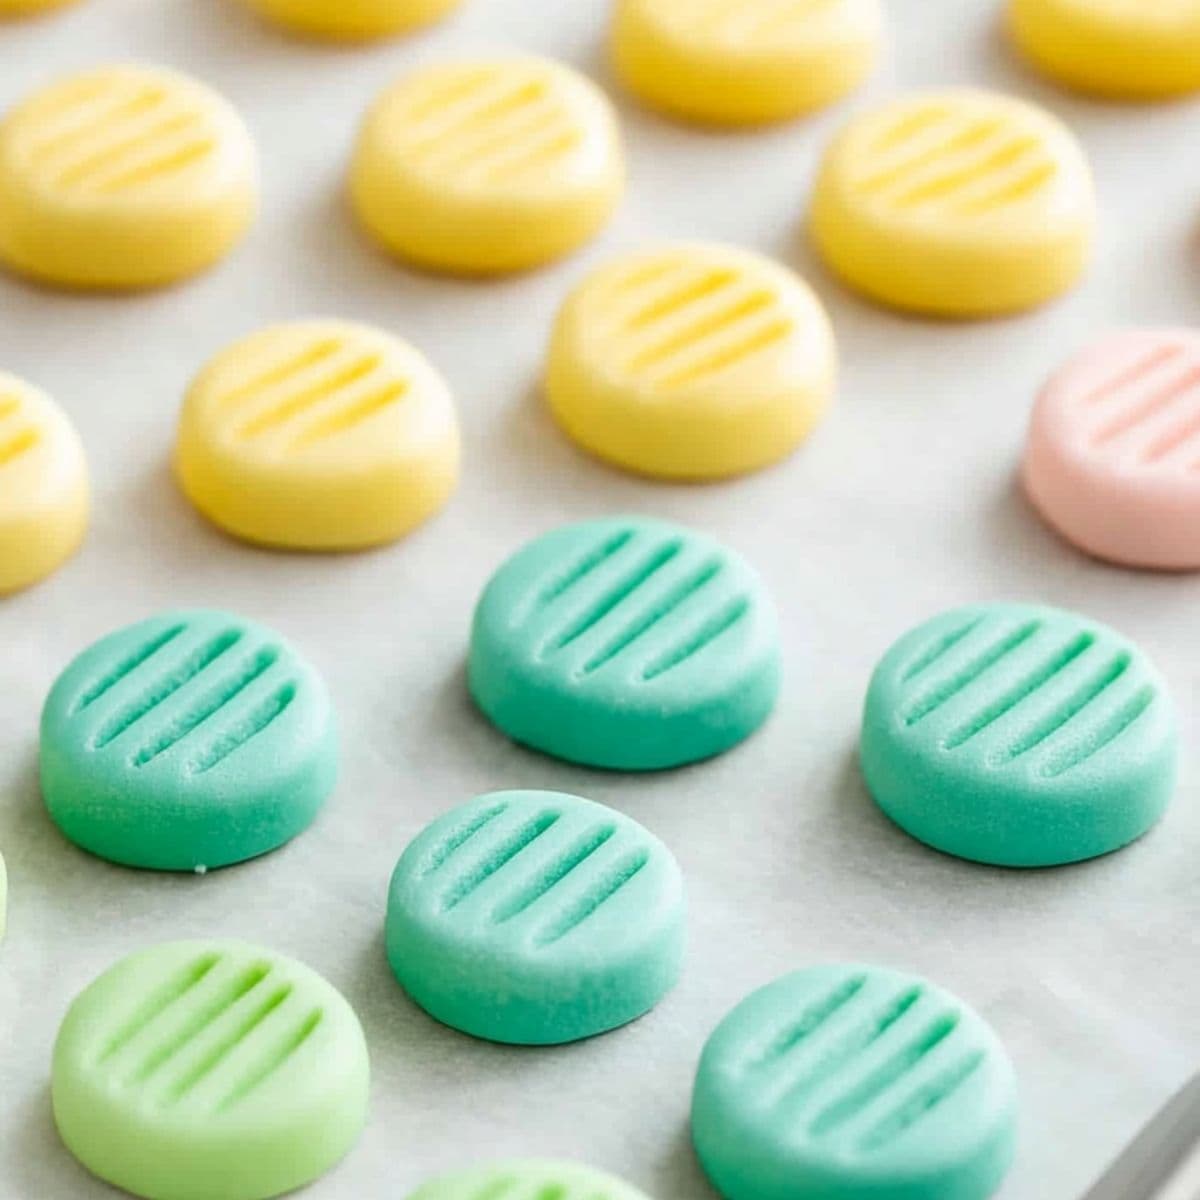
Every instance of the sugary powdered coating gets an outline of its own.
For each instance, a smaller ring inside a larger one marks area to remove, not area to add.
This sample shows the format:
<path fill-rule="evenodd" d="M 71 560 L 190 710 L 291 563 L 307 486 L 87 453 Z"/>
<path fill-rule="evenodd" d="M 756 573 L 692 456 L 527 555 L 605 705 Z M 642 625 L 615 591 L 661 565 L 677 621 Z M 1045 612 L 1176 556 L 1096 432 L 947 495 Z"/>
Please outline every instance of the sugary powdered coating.
<path fill-rule="evenodd" d="M 1080 861 L 1116 850 L 1144 834 L 1164 813 L 1173 792 L 1177 761 L 1175 710 L 1162 679 L 1143 654 L 1123 636 L 1095 621 L 1056 609 L 1002 603 L 955 610 L 931 619 L 902 637 L 886 654 L 873 674 L 864 709 L 860 753 L 864 778 L 877 803 L 903 830 L 934 848 L 968 859 L 1012 867 L 1040 867 Z"/>
<path fill-rule="evenodd" d="M 922 979 L 879 967 L 834 964 L 794 972 L 753 993 L 728 1015 L 706 1044 L 696 1078 L 692 1111 L 692 1139 L 706 1173 L 725 1200 L 866 1200 L 984 1200 L 998 1188 L 1012 1160 L 1016 1135 L 1015 1081 L 1008 1055 L 985 1022 L 957 998 Z"/>
<path fill-rule="evenodd" d="M 68 839 L 101 858 L 136 867 L 188 871 L 238 863 L 283 845 L 310 824 L 335 784 L 338 762 L 337 735 L 331 704 L 322 680 L 291 646 L 271 630 L 225 612 L 196 610 L 165 613 L 110 634 L 79 655 L 59 677 L 46 700 L 41 720 L 40 771 L 43 796 L 51 816 Z"/>
<path fill-rule="evenodd" d="M 531 791 L 483 795 L 436 820 L 411 843 L 398 862 L 389 891 L 386 941 L 391 969 L 412 999 L 439 1021 L 477 1037 L 518 1044 L 555 1044 L 592 1036 L 622 1025 L 648 1012 L 674 985 L 680 973 L 684 946 L 685 905 L 681 872 L 669 849 L 634 820 L 594 802 L 559 793 Z"/>
<path fill-rule="evenodd" d="M 683 765 L 723 752 L 747 737 L 768 718 L 779 692 L 781 669 L 776 612 L 760 578 L 740 557 L 703 535 L 669 523 L 625 516 L 572 524 L 543 535 L 513 555 L 493 576 L 476 607 L 468 663 L 469 689 L 483 713 L 510 738 L 569 761 L 617 770 L 648 770 Z"/>

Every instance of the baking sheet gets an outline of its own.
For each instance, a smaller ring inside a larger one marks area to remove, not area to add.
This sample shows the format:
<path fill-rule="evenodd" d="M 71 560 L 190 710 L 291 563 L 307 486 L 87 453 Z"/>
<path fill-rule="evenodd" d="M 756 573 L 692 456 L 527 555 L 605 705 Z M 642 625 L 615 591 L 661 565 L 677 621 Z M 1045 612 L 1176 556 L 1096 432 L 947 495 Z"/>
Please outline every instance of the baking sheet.
<path fill-rule="evenodd" d="M 0 952 L 0 1198 L 82 1200 L 109 1195 L 62 1151 L 52 1130 L 46 1087 L 53 1034 L 71 996 L 119 956 L 160 939 L 236 934 L 303 958 L 341 987 L 364 1020 L 373 1055 L 373 1119 L 357 1151 L 310 1193 L 325 1200 L 400 1197 L 430 1172 L 488 1156 L 532 1154 L 580 1158 L 620 1174 L 661 1200 L 712 1196 L 692 1160 L 685 1126 L 692 1072 L 706 1033 L 750 989 L 814 959 L 867 959 L 921 971 L 960 993 L 994 1022 L 1017 1062 L 1023 1097 L 1022 1145 L 1004 1200 L 1074 1197 L 1200 1059 L 1196 781 L 1190 759 L 1200 717 L 1199 579 L 1125 573 L 1078 557 L 1038 524 L 1011 481 L 1033 390 L 1052 365 L 1103 326 L 1200 320 L 1200 107 L 1120 107 L 1075 100 L 1028 75 L 1003 47 L 994 0 L 892 0 L 890 59 L 864 93 L 820 118 L 758 134 L 722 135 L 682 129 L 622 103 L 632 180 L 621 215 L 593 247 L 560 267 L 507 282 L 476 284 L 421 277 L 384 260 L 357 234 L 341 199 L 344 165 L 359 114 L 377 89 L 416 61 L 511 47 L 565 58 L 603 81 L 604 0 L 468 0 L 456 18 L 431 34 L 363 49 L 325 48 L 288 41 L 224 0 L 88 0 L 53 18 L 0 26 L 0 107 L 52 76 L 99 61 L 130 58 L 174 64 L 215 84 L 244 112 L 263 153 L 264 214 L 248 240 L 219 270 L 175 290 L 128 298 L 63 296 L 0 277 L 0 365 L 48 388 L 78 422 L 94 468 L 95 520 L 84 551 L 48 583 L 0 604 L 0 842 L 11 873 L 10 932 Z M 934 610 L 999 597 L 1069 605 L 1112 623 L 1142 643 L 1165 670 L 1179 703 L 1186 763 L 1166 824 L 1128 852 L 1075 868 L 1021 874 L 958 863 L 913 844 L 873 810 L 852 762 L 859 708 L 870 667 L 896 635 Z M 627 778 L 574 769 L 511 746 L 470 709 L 462 664 L 471 605 L 492 568 L 523 540 L 562 521 L 623 510 L 679 518 L 723 537 L 762 569 L 784 615 L 787 681 L 778 712 L 760 735 L 718 761 L 669 774 Z M 196 879 L 111 868 L 64 843 L 43 813 L 35 780 L 36 718 L 46 689 L 71 654 L 110 628 L 171 605 L 222 605 L 275 625 L 309 652 L 330 683 L 344 727 L 344 774 L 314 829 L 270 858 Z M 619 1033 L 565 1048 L 527 1051 L 478 1043 L 437 1026 L 409 1005 L 388 974 L 380 942 L 387 876 L 406 841 L 438 811 L 484 790 L 521 786 L 573 790 L 631 813 L 674 847 L 690 884 L 691 950 L 684 982 L 652 1015 Z M 780 256 L 812 280 L 831 310 L 845 364 L 837 409 L 791 462 L 741 481 L 703 488 L 634 480 L 581 457 L 558 433 L 538 402 L 539 361 L 556 304 L 592 262 L 659 236 L 724 238 Z M 799 235 L 817 150 L 850 111 L 897 88 L 951 83 L 992 84 L 1042 101 L 1072 124 L 1090 151 L 1101 190 L 1104 236 L 1085 287 L 1034 316 L 968 326 L 913 321 L 865 306 L 824 275 Z M 321 313 L 375 321 L 420 345 L 451 380 L 466 429 L 463 485 L 447 512 L 400 545 L 358 557 L 292 557 L 241 547 L 204 525 L 174 488 L 167 462 L 181 392 L 197 366 L 229 340 L 271 320 Z"/>

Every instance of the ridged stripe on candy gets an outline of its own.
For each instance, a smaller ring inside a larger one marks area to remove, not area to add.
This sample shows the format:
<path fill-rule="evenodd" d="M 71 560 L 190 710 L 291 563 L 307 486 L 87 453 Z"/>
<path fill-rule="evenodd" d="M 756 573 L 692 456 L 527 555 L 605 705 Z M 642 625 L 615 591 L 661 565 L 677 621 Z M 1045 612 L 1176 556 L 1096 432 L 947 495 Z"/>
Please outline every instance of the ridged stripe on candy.
<path fill-rule="evenodd" d="M 249 1095 L 298 1051 L 324 1016 L 319 1008 L 293 1012 L 284 1007 L 304 1008 L 294 984 L 276 977 L 269 962 L 234 963 L 217 954 L 202 955 L 150 993 L 110 1040 L 97 1059 L 97 1069 L 123 1087 L 145 1093 L 162 1106 L 181 1104 L 199 1095 L 203 1109 L 221 1112 Z"/>
<path fill-rule="evenodd" d="M 427 862 L 421 870 L 420 875 L 424 877 L 440 869 L 450 858 L 488 825 L 508 811 L 508 805 L 504 802 L 475 813 L 438 845 L 430 854 Z"/>
<path fill-rule="evenodd" d="M 265 647 L 256 652 L 190 706 L 169 725 L 159 730 L 143 746 L 134 757 L 135 766 L 145 765 L 177 745 L 211 718 L 215 717 L 279 660 L 279 651 L 274 647 Z"/>
<path fill-rule="evenodd" d="M 625 570 L 613 586 L 608 587 L 592 600 L 585 611 L 577 617 L 552 641 L 551 649 L 557 651 L 564 650 L 597 627 L 607 616 L 632 597 L 683 551 L 683 542 L 679 539 L 672 539 L 655 547 Z"/>
<path fill-rule="evenodd" d="M 675 611 L 720 575 L 723 565 L 719 560 L 709 560 L 693 571 L 674 587 L 661 603 L 640 614 L 602 647 L 584 664 L 583 673 L 589 674 L 610 662 L 632 646 L 644 635 L 649 633 L 661 622 L 669 619 Z"/>
<path fill-rule="evenodd" d="M 345 339 L 338 337 L 323 337 L 313 341 L 302 349 L 292 349 L 278 360 L 255 372 L 249 379 L 239 383 L 219 397 L 216 404 L 219 411 L 226 412 L 239 407 L 244 403 L 255 399 L 268 390 L 286 382 L 307 369 L 336 355 L 345 348 Z"/>
<path fill-rule="evenodd" d="M 1089 389 L 1082 402 L 1086 406 L 1110 400 L 1129 387 L 1140 382 L 1163 365 L 1177 360 L 1184 352 L 1183 346 L 1173 343 L 1159 346 L 1118 369 L 1114 374 Z"/>
<path fill-rule="evenodd" d="M 964 116 L 941 104 L 930 104 L 902 117 L 878 139 L 873 149 L 874 160 L 858 183 L 861 190 L 897 211 L 912 211 L 936 205 L 967 217 L 996 211 L 1034 195 L 1053 179 L 1058 169 L 1039 135 L 1002 116 Z"/>
<path fill-rule="evenodd" d="M 400 403 L 408 392 L 410 386 L 404 380 L 384 383 L 357 399 L 350 400 L 337 410 L 320 417 L 306 428 L 299 430 L 288 445 L 293 450 L 307 449 L 321 442 L 351 431 L 386 410 Z"/>
<path fill-rule="evenodd" d="M 207 115 L 173 97 L 169 89 L 154 84 L 135 88 L 131 94 L 117 93 L 110 102 L 99 92 L 83 100 L 78 108 L 61 113 L 50 133 L 33 144 L 30 157 L 47 184 L 70 191 L 88 191 L 111 194 L 135 190 L 141 185 L 177 174 L 214 153 L 217 145 Z"/>
<path fill-rule="evenodd" d="M 36 447 L 41 441 L 40 433 L 36 428 L 28 426 L 6 436 L 0 436 L 0 469 L 10 466 Z"/>
<path fill-rule="evenodd" d="M 530 167 L 549 163 L 570 153 L 582 143 L 583 133 L 565 112 L 538 88 L 535 101 L 525 102 L 514 99 L 511 108 L 494 114 L 490 120 L 475 127 L 469 134 L 448 137 L 445 143 L 424 150 L 420 160 L 424 169 L 432 173 L 485 178 L 495 183 L 517 178 Z"/>
<path fill-rule="evenodd" d="M 626 375 L 666 390 L 696 383 L 734 367 L 787 340 L 794 333 L 794 322 L 772 285 L 755 279 L 752 273 L 729 266 L 697 267 L 678 260 L 641 265 L 614 284 L 608 296 L 611 313 L 604 339 Z"/>
<path fill-rule="evenodd" d="M 297 692 L 296 685 L 289 682 L 277 688 L 245 717 L 225 731 L 204 750 L 196 754 L 192 767 L 196 773 L 201 774 L 213 769 L 242 747 L 264 732 L 276 720 L 285 713 L 295 699 Z"/>
<path fill-rule="evenodd" d="M 639 655 L 638 672 L 645 683 L 656 679 L 699 654 L 748 615 L 751 601 L 744 593 L 720 586 L 725 564 L 720 557 L 708 556 L 690 564 L 687 543 L 676 537 L 646 547 L 627 531 L 620 531 L 599 542 L 542 586 L 532 613 L 544 628 L 538 656 L 547 661 L 586 638 L 595 642 L 578 668 L 587 677 L 633 654 Z M 557 619 L 551 606 L 567 596 L 575 611 Z M 678 561 L 678 577 L 653 590 L 652 585 Z"/>
<path fill-rule="evenodd" d="M 0 394 L 0 469 L 10 466 L 41 443 L 42 434 L 38 427 L 24 419 L 22 412 L 23 406 L 20 397 Z"/>
<path fill-rule="evenodd" d="M 650 857 L 648 849 L 638 848 L 626 852 L 618 862 L 603 872 L 584 895 L 569 905 L 566 910 L 554 918 L 538 932 L 535 941 L 544 946 L 556 943 L 574 932 L 605 905 L 614 899 L 648 864 Z"/>
<path fill-rule="evenodd" d="M 85 689 L 72 709 L 73 714 L 86 709 L 113 688 L 128 678 L 140 667 L 186 631 L 188 626 L 179 622 L 150 636 L 136 648 L 120 657 L 115 664 L 108 668 Z"/>
<path fill-rule="evenodd" d="M 627 546 L 635 536 L 634 530 L 625 529 L 605 537 L 593 548 L 589 550 L 560 572 L 556 573 L 537 593 L 536 607 L 542 607 L 557 599 L 585 579 L 590 573 L 603 565 Z"/>
<path fill-rule="evenodd" d="M 451 913 L 488 884 L 488 919 L 497 926 L 520 920 L 534 924 L 533 943 L 546 947 L 568 936 L 621 891 L 649 863 L 649 848 L 632 843 L 613 822 L 572 814 L 550 807 L 505 822 L 498 819 L 510 812 L 504 804 L 471 815 L 433 850 L 421 875 L 436 889 L 440 912 Z M 531 854 L 553 831 L 555 836 L 542 853 Z"/>
<path fill-rule="evenodd" d="M 480 887 L 494 876 L 499 874 L 523 852 L 553 827 L 561 818 L 561 812 L 548 810 L 524 820 L 516 829 L 505 834 L 500 840 L 489 847 L 487 856 L 449 883 L 444 892 L 442 906 L 445 911 L 451 911 L 467 899 Z"/>
<path fill-rule="evenodd" d="M 497 923 L 503 923 L 518 916 L 547 894 L 575 870 L 580 867 L 618 832 L 613 824 L 606 824 L 587 832 L 554 861 L 548 869 L 514 891 L 495 910 L 494 918 Z"/>
<path fill-rule="evenodd" d="M 189 769 L 199 774 L 211 769 L 262 732 L 290 706 L 296 695 L 296 684 L 290 680 L 277 684 L 266 698 L 250 701 L 248 692 L 282 658 L 277 646 L 251 647 L 234 662 L 245 634 L 234 626 L 210 635 L 172 659 L 162 654 L 189 630 L 182 622 L 160 631 L 123 656 L 83 691 L 72 712 L 83 713 L 117 688 L 137 677 L 141 684 L 127 699 L 113 698 L 89 742 L 92 750 L 103 750 L 134 730 L 141 734 L 136 750 L 129 749 L 131 764 L 142 768 L 183 743 Z M 186 688 L 190 697 L 185 705 L 172 705 L 163 721 L 154 716 Z"/>
<path fill-rule="evenodd" d="M 168 100 L 166 89 L 157 84 L 138 83 L 132 86 L 114 86 L 111 80 L 88 80 L 82 86 L 70 88 L 54 104 L 40 108 L 38 131 L 31 137 L 29 151 L 31 161 L 36 165 L 47 164 L 69 151 L 75 150 L 114 125 L 119 128 L 127 120 L 158 109 Z"/>
<path fill-rule="evenodd" d="M 1119 458 L 1130 456 L 1148 464 L 1188 459 L 1195 453 L 1200 436 L 1200 355 L 1178 343 L 1169 343 L 1145 354 L 1090 390 L 1082 404 L 1096 413 L 1090 424 L 1090 445 Z"/>
<path fill-rule="evenodd" d="M 91 747 L 98 750 L 103 749 L 150 714 L 178 691 L 203 673 L 242 639 L 242 631 L 233 626 L 208 637 L 199 645 L 194 647 L 164 672 L 160 672 L 140 694 L 116 708 L 99 727 L 91 739 Z"/>
<path fill-rule="evenodd" d="M 1042 629 L 1042 621 L 1031 619 L 994 636 L 984 647 L 974 652 L 967 661 L 935 685 L 918 692 L 917 696 L 905 704 L 903 718 L 906 725 L 913 726 L 925 719 L 973 684 L 989 669 L 1002 661 L 1036 635 Z"/>
<path fill-rule="evenodd" d="M 350 431 L 402 401 L 410 389 L 409 382 L 384 369 L 385 361 L 383 353 L 338 337 L 319 337 L 306 347 L 295 349 L 269 365 L 256 367 L 250 378 L 233 386 L 215 401 L 217 411 L 237 418 L 236 435 L 246 441 L 268 436 L 281 438 L 286 451 L 300 451 Z"/>
<path fill-rule="evenodd" d="M 915 683 L 917 694 L 900 709 L 907 726 L 916 725 L 973 687 L 979 694 L 971 712 L 937 734 L 941 748 L 953 752 L 969 745 L 973 738 L 1004 722 L 1002 734 L 989 743 L 984 765 L 997 769 L 1036 753 L 1036 769 L 1048 776 L 1058 776 L 1088 761 L 1133 725 L 1153 703 L 1156 690 L 1134 669 L 1132 653 L 1101 640 L 1094 632 L 1061 627 L 1054 645 L 1031 658 L 1016 678 L 988 688 L 989 673 L 1047 629 L 1036 619 L 1001 627 L 977 615 L 932 639 L 901 674 L 903 684 Z M 957 649 L 960 661 L 933 683 L 922 684 L 922 678 Z M 975 644 L 963 646 L 970 634 L 976 634 Z"/>
<path fill-rule="evenodd" d="M 1092 648 L 1097 638 L 1089 632 L 1083 632 L 1074 636 L 1066 644 L 1045 655 L 1014 682 L 992 695 L 968 717 L 944 736 L 942 743 L 947 749 L 955 749 L 968 743 L 1003 718 L 1016 711 L 1025 702 L 1054 680 L 1082 655 Z"/>
<path fill-rule="evenodd" d="M 534 167 L 547 165 L 572 153 L 583 141 L 583 132 L 554 94 L 554 82 L 538 78 L 511 79 L 494 69 L 470 74 L 458 85 L 451 85 L 431 99 L 412 105 L 398 135 L 406 157 L 428 173 L 485 179 L 495 183 L 515 180 Z"/>
<path fill-rule="evenodd" d="M 915 983 L 885 991 L 860 974 L 836 982 L 806 1005 L 795 1022 L 777 1031 L 762 1050 L 752 1054 L 746 1066 L 762 1104 L 787 1113 L 790 1121 L 805 1127 L 812 1139 L 832 1138 L 847 1128 L 857 1149 L 876 1150 L 919 1122 L 955 1092 L 985 1060 L 984 1050 L 965 1033 L 959 1012 L 929 1005 L 925 987 Z"/>
<path fill-rule="evenodd" d="M 277 1039 L 277 1044 L 268 1050 L 263 1059 L 243 1076 L 216 1105 L 218 1113 L 228 1111 L 246 1099 L 284 1066 L 303 1046 L 314 1033 L 324 1018 L 323 1010 L 314 1009 L 293 1029 L 288 1030 L 282 1039 Z"/>

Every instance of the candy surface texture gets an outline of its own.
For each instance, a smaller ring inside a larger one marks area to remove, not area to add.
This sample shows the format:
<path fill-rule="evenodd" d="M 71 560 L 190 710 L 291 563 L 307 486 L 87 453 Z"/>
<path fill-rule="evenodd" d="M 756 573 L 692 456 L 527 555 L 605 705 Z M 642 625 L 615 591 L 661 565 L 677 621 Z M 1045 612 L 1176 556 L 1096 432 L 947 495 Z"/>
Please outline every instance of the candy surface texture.
<path fill-rule="evenodd" d="M 88 470 L 82 445 L 69 419 L 46 395 L 16 377 L 0 372 L 0 595 L 27 587 L 53 572 L 76 550 L 86 531 L 89 508 Z"/>
<path fill-rule="evenodd" d="M 977 89 L 913 94 L 858 115 L 834 140 L 822 158 L 812 204 L 811 231 L 828 265 L 854 289 L 895 308 L 950 317 L 981 317 L 1028 309 L 1061 294 L 1077 281 L 1090 257 L 1096 209 L 1090 169 L 1078 141 L 1060 121 L 1028 102 Z"/>
<path fill-rule="evenodd" d="M 333 786 L 337 771 L 337 736 L 328 694 L 320 677 L 287 642 L 265 627 L 227 613 L 199 610 L 164 613 L 106 636 L 76 658 L 56 681 L 42 711 L 40 756 L 42 792 L 50 814 L 67 838 L 98 856 L 130 866 L 168 870 L 193 870 L 237 863 L 278 847 L 308 827 Z"/>
<path fill-rule="evenodd" d="M 241 237 L 253 217 L 257 201 L 256 155 L 247 130 L 230 105 L 208 87 L 173 71 L 143 66 L 116 66 L 95 69 L 49 85 L 20 103 L 0 120 L 0 260 L 18 271 L 51 283 L 74 287 L 124 289 L 165 284 L 196 273 L 221 259 Z"/>
<path fill-rule="evenodd" d="M 874 966 L 828 965 L 794 972 L 753 993 L 727 1016 L 704 1047 L 693 1096 L 692 1135 L 702 1165 L 724 1200 L 866 1200 L 985 1200 L 996 1191 L 1012 1160 L 1015 1142 L 1016 1106 L 1014 1073 L 1006 1052 L 985 1022 L 957 998 L 919 978 Z"/>
<path fill-rule="evenodd" d="M 801 279 L 781 266 L 750 252 L 712 244 L 670 244 L 625 256 L 595 271 L 569 296 L 556 321 L 546 371 L 547 399 L 560 425 L 586 450 L 627 469 L 662 478 L 709 479 L 750 471 L 789 455 L 823 414 L 834 392 L 837 354 L 829 321 L 819 300 Z"/>
<path fill-rule="evenodd" d="M 1068 361 L 1047 383 L 1033 410 L 1022 471 L 1026 492 L 1045 520 L 1076 546 L 1098 557 L 1129 566 L 1183 570 L 1200 568 L 1200 332 L 1182 329 L 1126 331 L 1098 341 Z"/>
<path fill-rule="evenodd" d="M 577 797 L 551 792 L 499 792 L 482 796 L 432 822 L 406 849 L 393 874 L 388 903 L 386 946 L 392 970 L 411 998 L 437 1020 L 476 1037 L 517 1044 L 563 1043 L 605 1032 L 645 1014 L 674 985 L 680 972 L 684 943 L 685 904 L 680 869 L 668 849 L 644 828 L 618 812 Z"/>
<path fill-rule="evenodd" d="M 1189 0 L 1010 0 L 1009 22 L 1014 41 L 1023 54 L 1044 73 L 1075 89 L 1112 98 L 1140 100 L 1168 98 L 1200 90 L 1200 2 Z"/>
<path fill-rule="evenodd" d="M 404 33 L 437 21 L 458 6 L 461 0 L 246 0 L 249 5 L 266 17 L 299 33 L 334 40 L 356 40 Z"/>
<path fill-rule="evenodd" d="M 449 63 L 421 68 L 401 79 L 375 102 L 361 129 L 351 172 L 352 201 L 365 228 L 395 255 L 434 269 L 467 274 L 493 274 L 535 267 L 566 255 L 593 237 L 607 223 L 623 191 L 624 168 L 616 117 L 608 100 L 595 85 L 569 68 L 537 58 L 514 57 Z"/>
<path fill-rule="evenodd" d="M 327 320 L 294 322 L 264 329 L 228 347 L 206 366 L 190 387 L 181 416 L 175 458 L 177 478 L 196 507 L 224 530 L 254 543 L 308 550 L 358 549 L 400 538 L 443 506 L 457 483 L 460 437 L 453 403 L 444 381 L 417 350 L 388 334 L 367 326 Z"/>
<path fill-rule="evenodd" d="M 628 88 L 652 106 L 691 119 L 718 124 L 753 124 L 795 117 L 828 104 L 854 89 L 875 65 L 884 20 L 877 0 L 680 0 L 618 0 L 611 37 L 612 56 L 617 73 Z"/>
<path fill-rule="evenodd" d="M 780 684 L 780 657 L 775 609 L 758 575 L 738 556 L 702 534 L 660 521 L 626 516 L 572 524 L 543 535 L 511 557 L 491 579 L 476 609 L 468 665 L 469 689 L 484 714 L 509 737 L 562 759 L 611 769 L 642 770 L 677 766 L 726 751 L 758 728 L 773 708 Z"/>
<path fill-rule="evenodd" d="M 909 834 L 935 848 L 967 859 L 1013 867 L 1049 866 L 1083 860 L 1116 850 L 1144 834 L 1163 815 L 1172 794 L 1176 775 L 1177 737 L 1173 706 L 1161 677 L 1139 649 L 1118 633 L 1094 621 L 1062 610 L 1019 605 L 990 605 L 949 611 L 910 631 L 887 652 L 873 675 L 864 710 L 860 754 L 865 781 L 881 809 Z"/>
<path fill-rule="evenodd" d="M 644 1194 L 619 1180 L 589 1167 L 571 1163 L 529 1159 L 509 1161 L 448 1172 L 428 1181 L 409 1196 L 407 1200 L 478 1200 L 482 1197 L 533 1197 L 560 1200 L 649 1200 Z"/>
<path fill-rule="evenodd" d="M 71 1006 L 60 1029 L 53 1056 L 52 1096 L 55 1119 L 64 1143 L 90 1172 L 126 1191 L 151 1200 L 264 1200 L 307 1184 L 329 1169 L 352 1147 L 365 1123 L 369 1069 L 364 1035 L 352 1008 L 328 982 L 298 961 L 237 941 L 186 941 L 161 945 L 123 959 L 84 990 Z"/>

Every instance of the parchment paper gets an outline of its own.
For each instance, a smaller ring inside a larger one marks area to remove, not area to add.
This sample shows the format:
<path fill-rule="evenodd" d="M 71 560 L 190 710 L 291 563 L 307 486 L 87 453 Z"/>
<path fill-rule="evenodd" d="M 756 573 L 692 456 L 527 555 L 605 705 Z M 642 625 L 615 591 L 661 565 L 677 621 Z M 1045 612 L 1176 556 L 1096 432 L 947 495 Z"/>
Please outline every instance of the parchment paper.
<path fill-rule="evenodd" d="M 711 1197 L 686 1141 L 691 1078 L 702 1042 L 720 1017 L 751 989 L 812 960 L 865 959 L 919 970 L 958 992 L 994 1022 L 1017 1062 L 1023 1097 L 1022 1151 L 1003 1200 L 1070 1200 L 1200 1060 L 1196 784 L 1190 758 L 1200 719 L 1200 579 L 1127 573 L 1083 559 L 1040 526 L 1012 482 L 1033 391 L 1056 361 L 1106 326 L 1200 320 L 1200 107 L 1119 107 L 1076 100 L 1027 74 L 1002 43 L 994 0 L 892 0 L 890 58 L 866 91 L 818 118 L 763 133 L 721 135 L 678 128 L 622 100 L 632 180 L 622 213 L 596 245 L 558 268 L 484 285 L 423 277 L 384 260 L 356 231 L 341 197 L 346 155 L 364 105 L 391 78 L 425 58 L 513 47 L 563 57 L 604 82 L 604 0 L 470 0 L 445 27 L 407 40 L 347 50 L 300 44 L 260 25 L 231 0 L 87 0 L 49 19 L 0 25 L 0 106 L 53 76 L 100 61 L 130 58 L 174 64 L 215 84 L 243 111 L 262 149 L 263 217 L 233 258 L 202 279 L 165 292 L 126 298 L 68 296 L 0 277 L 0 365 L 45 386 L 78 422 L 94 469 L 95 522 L 82 554 L 44 585 L 0 603 L 0 844 L 11 870 L 10 932 L 0 951 L 0 1196 L 7 1200 L 86 1200 L 112 1194 L 73 1163 L 52 1132 L 47 1093 L 52 1037 L 70 998 L 118 957 L 160 939 L 239 935 L 303 958 L 341 987 L 363 1019 L 373 1052 L 373 1118 L 357 1151 L 310 1192 L 323 1200 L 399 1200 L 429 1172 L 494 1155 L 574 1156 L 622 1175 L 660 1200 Z M 949 605 L 1004 597 L 1065 604 L 1112 623 L 1142 643 L 1167 673 L 1180 709 L 1186 763 L 1172 814 L 1154 834 L 1124 853 L 1068 870 L 1020 873 L 974 867 L 927 851 L 891 827 L 868 801 L 853 761 L 860 702 L 875 659 L 908 626 Z M 462 668 L 471 606 L 490 571 L 523 540 L 562 521 L 624 510 L 681 519 L 729 541 L 763 570 L 785 618 L 786 688 L 763 733 L 718 761 L 668 774 L 627 778 L 574 769 L 511 746 L 470 708 Z M 275 625 L 304 648 L 328 678 L 344 727 L 344 774 L 324 814 L 308 833 L 267 859 L 197 878 L 122 871 L 74 850 L 42 811 L 35 770 L 37 716 L 48 685 L 73 654 L 108 629 L 175 605 L 222 605 Z M 674 847 L 690 884 L 691 951 L 684 982 L 652 1015 L 621 1032 L 567 1048 L 531 1051 L 484 1045 L 437 1026 L 410 1005 L 389 976 L 380 945 L 386 883 L 399 850 L 432 815 L 483 790 L 518 786 L 573 790 L 631 813 Z M 536 383 L 549 322 L 566 289 L 595 262 L 660 235 L 729 239 L 784 258 L 816 285 L 835 321 L 844 367 L 836 410 L 787 464 L 727 485 L 680 488 L 632 479 L 582 457 L 543 412 Z M 1073 124 L 1093 158 L 1103 204 L 1103 237 L 1087 283 L 1064 301 L 1022 319 L 959 326 L 907 320 L 854 300 L 819 268 L 799 230 L 818 149 L 850 111 L 901 86 L 992 85 L 1040 100 Z M 242 547 L 205 525 L 177 492 L 167 466 L 177 411 L 188 377 L 226 341 L 272 321 L 312 313 L 368 319 L 412 339 L 449 377 L 462 412 L 466 454 L 462 487 L 446 513 L 399 545 L 362 556 L 296 557 Z"/>

